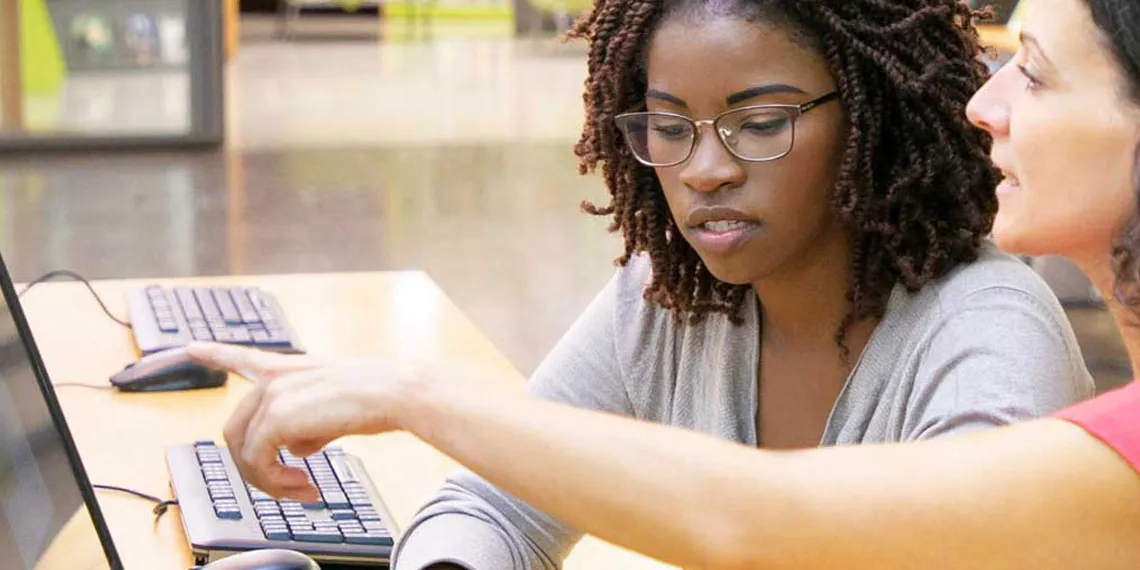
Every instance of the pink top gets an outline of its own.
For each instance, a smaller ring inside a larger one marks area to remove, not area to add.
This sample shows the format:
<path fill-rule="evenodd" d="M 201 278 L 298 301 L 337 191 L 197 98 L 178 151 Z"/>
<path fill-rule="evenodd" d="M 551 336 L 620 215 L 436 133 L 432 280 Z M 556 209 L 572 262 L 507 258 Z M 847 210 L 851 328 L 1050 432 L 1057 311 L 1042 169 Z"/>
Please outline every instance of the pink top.
<path fill-rule="evenodd" d="M 1063 410 L 1057 414 L 1060 418 L 1074 423 L 1102 441 L 1116 452 L 1140 473 L 1140 380 L 1126 386 Z"/>

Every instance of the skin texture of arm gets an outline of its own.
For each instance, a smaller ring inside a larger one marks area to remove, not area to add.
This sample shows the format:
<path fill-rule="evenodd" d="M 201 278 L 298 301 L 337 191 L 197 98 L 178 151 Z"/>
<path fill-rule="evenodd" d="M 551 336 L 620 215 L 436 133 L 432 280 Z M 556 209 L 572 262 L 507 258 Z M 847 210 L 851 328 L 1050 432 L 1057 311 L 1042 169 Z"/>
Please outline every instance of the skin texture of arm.
<path fill-rule="evenodd" d="M 918 568 L 1003 569 L 1138 568 L 1140 558 L 1140 476 L 1112 451 L 1077 427 L 1059 420 L 1042 420 L 968 436 L 950 437 L 913 444 L 850 447 L 779 453 L 759 451 L 690 432 L 577 409 L 507 393 L 462 394 L 452 383 L 423 391 L 409 403 L 406 428 L 508 492 L 585 532 L 676 565 L 704 568 L 758 568 L 811 570 L 837 567 L 883 570 Z"/>
<path fill-rule="evenodd" d="M 1140 477 L 1120 456 L 1081 429 L 1062 420 L 1041 420 L 965 435 L 952 435 L 915 443 L 852 446 L 791 452 L 768 452 L 680 429 L 538 399 L 516 390 L 488 388 L 487 383 L 466 381 L 480 373 L 457 363 L 394 367 L 372 362 L 291 370 L 295 359 L 231 347 L 194 348 L 197 357 L 217 368 L 240 371 L 255 379 L 255 388 L 241 403 L 224 430 L 242 477 L 270 494 L 304 500 L 315 497 L 305 474 L 284 468 L 276 461 L 279 446 L 305 456 L 341 436 L 406 429 L 503 490 L 577 530 L 676 565 L 692 568 L 800 570 L 849 569 L 886 570 L 921 568 L 1008 570 L 1140 569 Z"/>

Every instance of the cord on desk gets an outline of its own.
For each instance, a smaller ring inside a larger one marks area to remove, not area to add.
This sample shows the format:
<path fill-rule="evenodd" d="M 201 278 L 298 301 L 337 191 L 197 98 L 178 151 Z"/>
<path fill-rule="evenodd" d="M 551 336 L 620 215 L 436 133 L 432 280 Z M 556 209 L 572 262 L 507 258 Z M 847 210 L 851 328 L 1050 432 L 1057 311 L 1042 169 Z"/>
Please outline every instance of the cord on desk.
<path fill-rule="evenodd" d="M 79 387 L 97 390 L 115 390 L 114 386 L 110 385 L 98 385 L 79 382 L 61 382 L 59 383 L 53 383 L 53 388 L 72 387 Z"/>
<path fill-rule="evenodd" d="M 109 485 L 93 484 L 95 489 L 125 493 L 156 504 L 152 511 L 155 515 L 155 523 L 168 511 L 170 506 L 178 506 L 178 500 L 165 500 L 161 498 L 127 488 Z"/>
<path fill-rule="evenodd" d="M 131 328 L 130 323 L 113 315 L 106 306 L 101 298 L 88 280 L 76 272 L 68 270 L 56 270 L 47 273 L 35 279 L 26 285 L 17 295 L 21 297 L 36 285 L 62 277 L 82 282 L 94 297 L 96 301 L 108 317 L 117 323 L 124 327 Z"/>

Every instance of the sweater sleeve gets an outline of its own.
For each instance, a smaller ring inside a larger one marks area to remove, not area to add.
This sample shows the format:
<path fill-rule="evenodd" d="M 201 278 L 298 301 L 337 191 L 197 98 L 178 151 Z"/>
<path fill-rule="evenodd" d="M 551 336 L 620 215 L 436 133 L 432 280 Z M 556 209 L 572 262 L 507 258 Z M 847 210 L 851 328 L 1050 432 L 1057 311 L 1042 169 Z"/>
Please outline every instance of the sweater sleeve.
<path fill-rule="evenodd" d="M 1131 384 L 1061 411 L 1056 416 L 1077 425 L 1112 449 L 1140 474 L 1140 382 L 1132 382 Z"/>
<path fill-rule="evenodd" d="M 449 478 L 438 495 L 421 509 L 401 539 L 394 554 L 394 569 L 399 570 L 420 570 L 438 563 L 449 563 L 473 570 L 525 570 L 558 568 L 582 534 L 509 495 L 467 470 L 461 469 Z M 633 416 L 615 341 L 615 307 L 623 287 L 634 285 L 638 280 L 627 274 L 629 267 L 620 270 L 564 335 L 530 378 L 527 390 L 535 396 L 587 409 Z"/>

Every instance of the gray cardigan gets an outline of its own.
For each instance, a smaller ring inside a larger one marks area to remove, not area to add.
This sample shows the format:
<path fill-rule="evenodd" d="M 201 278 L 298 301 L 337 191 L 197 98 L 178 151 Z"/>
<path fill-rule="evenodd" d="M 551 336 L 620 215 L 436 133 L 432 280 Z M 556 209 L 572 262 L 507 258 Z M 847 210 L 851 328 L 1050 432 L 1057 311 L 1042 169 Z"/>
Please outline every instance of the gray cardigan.
<path fill-rule="evenodd" d="M 1093 395 L 1093 385 L 1064 312 L 1046 284 L 1023 263 L 988 247 L 981 258 L 912 295 L 900 286 L 891 294 L 886 314 L 869 341 L 833 410 L 820 445 L 909 441 L 983 429 L 1042 416 Z M 647 258 L 635 258 L 617 274 L 567 332 L 531 377 L 528 389 L 538 397 L 696 430 L 750 446 L 756 446 L 758 323 L 755 297 L 750 295 L 743 326 L 732 326 L 724 316 L 714 316 L 697 325 L 676 324 L 668 312 L 643 300 L 642 293 L 652 271 Z M 548 569 L 559 567 L 581 534 L 506 494 L 468 471 L 462 470 L 450 478 L 440 493 L 421 510 L 397 546 L 395 570 L 416 570 L 443 560 L 475 570 Z"/>

